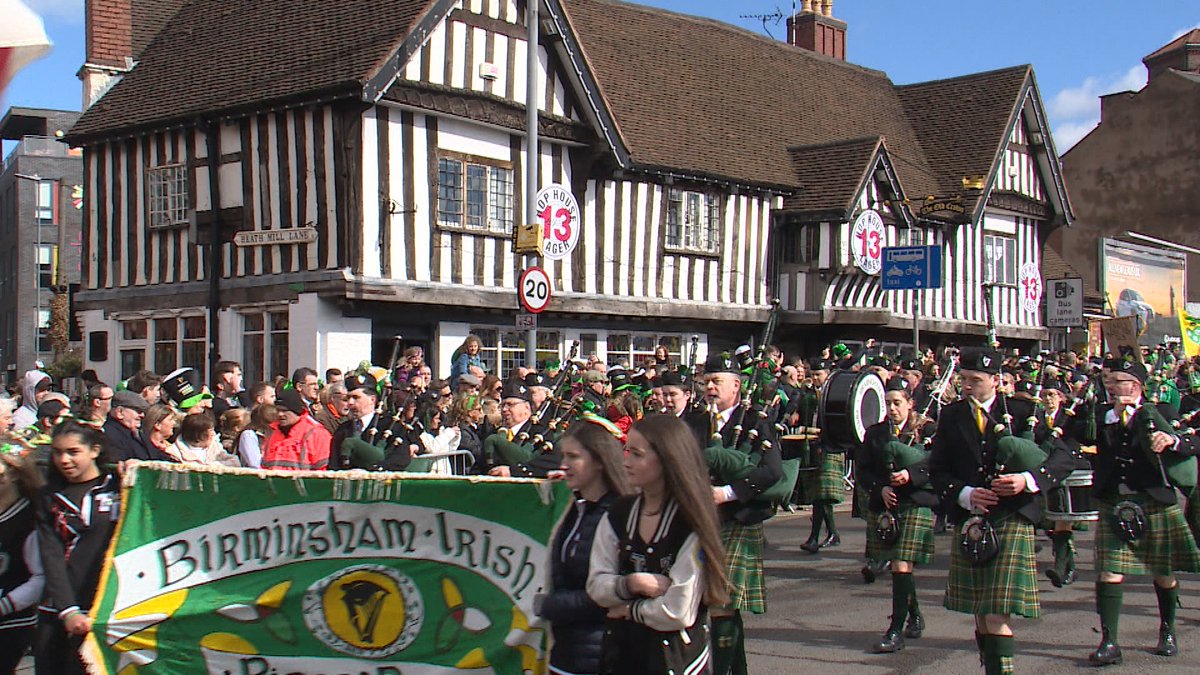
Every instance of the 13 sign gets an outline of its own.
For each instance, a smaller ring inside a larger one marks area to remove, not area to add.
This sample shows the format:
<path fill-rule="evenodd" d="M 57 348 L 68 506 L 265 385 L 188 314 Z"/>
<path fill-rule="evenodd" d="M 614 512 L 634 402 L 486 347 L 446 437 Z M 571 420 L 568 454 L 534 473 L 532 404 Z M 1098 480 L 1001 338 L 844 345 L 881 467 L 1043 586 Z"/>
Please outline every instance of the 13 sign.
<path fill-rule="evenodd" d="M 521 275 L 518 287 L 518 294 L 521 305 L 526 311 L 535 314 L 542 312 L 548 307 L 552 295 L 550 278 L 542 268 L 536 266 L 525 269 Z"/>
<path fill-rule="evenodd" d="M 884 224 L 878 213 L 873 210 L 867 210 L 858 216 L 854 223 L 851 236 L 851 247 L 855 265 L 868 274 L 874 275 L 880 272 L 882 265 L 882 249 L 885 243 L 885 235 Z"/>
<path fill-rule="evenodd" d="M 579 240 L 581 227 L 579 206 L 574 196 L 568 188 L 558 184 L 551 184 L 538 191 L 536 198 L 536 209 L 538 221 L 543 229 L 544 246 L 543 254 L 546 259 L 562 260 L 571 254 Z"/>

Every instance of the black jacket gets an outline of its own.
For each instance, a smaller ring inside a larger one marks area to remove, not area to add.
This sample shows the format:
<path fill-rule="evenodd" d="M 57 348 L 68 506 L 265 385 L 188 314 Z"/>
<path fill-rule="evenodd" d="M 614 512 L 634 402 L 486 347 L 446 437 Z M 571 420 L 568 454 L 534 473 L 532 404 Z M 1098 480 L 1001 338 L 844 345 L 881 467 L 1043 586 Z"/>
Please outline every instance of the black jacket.
<path fill-rule="evenodd" d="M 542 601 L 539 615 L 550 622 L 554 641 L 549 664 L 559 669 L 573 673 L 599 673 L 602 641 L 605 627 L 606 611 L 591 600 L 585 589 L 593 540 L 597 527 L 616 497 L 609 493 L 596 503 L 580 499 L 563 520 L 553 542 L 551 566 L 551 590 Z"/>
<path fill-rule="evenodd" d="M 1108 423 L 1112 404 L 1096 406 L 1096 441 L 1097 453 L 1093 462 L 1094 470 L 1094 495 L 1111 498 L 1118 496 L 1119 484 L 1124 483 L 1133 490 L 1146 494 L 1158 502 L 1164 504 L 1176 504 L 1176 490 L 1164 478 L 1158 462 L 1151 459 L 1149 448 L 1144 447 L 1141 434 L 1137 429 L 1137 417 L 1127 428 L 1118 421 Z M 1185 456 L 1200 454 L 1200 443 L 1194 434 L 1179 435 L 1180 440 L 1175 448 L 1168 448 L 1165 453 L 1175 453 Z M 1158 410 L 1169 423 L 1179 417 L 1169 404 L 1157 404 Z"/>
<path fill-rule="evenodd" d="M 169 458 L 149 446 L 142 438 L 139 432 L 130 430 L 115 419 L 109 417 L 102 426 L 103 432 L 111 450 L 112 456 L 115 461 L 122 461 L 130 459 L 149 460 L 165 460 Z"/>
<path fill-rule="evenodd" d="M 1011 398 L 999 398 L 993 403 L 983 434 L 979 432 L 972 404 L 966 400 L 959 400 L 945 407 L 938 419 L 938 431 L 935 435 L 929 462 L 931 479 L 935 492 L 953 522 L 962 522 L 969 513 L 958 504 L 958 497 L 964 487 L 988 487 L 997 473 L 995 457 L 1000 436 L 995 427 L 1003 422 L 1005 401 L 1012 420 L 1005 426 L 1015 437 L 1024 433 L 1032 410 L 1030 404 Z M 1069 452 L 1058 446 L 1042 465 L 1031 471 L 1041 492 L 1057 486 L 1072 470 L 1073 461 Z M 1002 497 L 990 514 L 1018 513 L 1034 524 L 1041 520 L 1040 500 L 1038 496 L 1027 491 L 1010 497 Z"/>
<path fill-rule="evenodd" d="M 37 501 L 37 511 L 39 544 L 46 582 L 43 609 L 56 614 L 73 606 L 85 611 L 91 606 L 99 581 L 106 552 L 115 530 L 120 510 L 120 480 L 113 474 L 105 474 L 88 492 L 90 498 L 83 500 L 82 510 L 63 495 L 64 485 L 61 479 L 43 488 Z"/>
<path fill-rule="evenodd" d="M 896 438 L 890 422 L 885 421 L 869 428 L 866 432 L 864 442 L 857 455 L 856 462 L 857 480 L 860 486 L 868 492 L 870 502 L 869 509 L 880 513 L 885 507 L 882 497 L 882 489 L 890 484 L 890 475 L 895 469 L 886 462 L 885 445 Z M 930 484 L 929 466 L 927 460 L 906 468 L 910 475 L 910 483 L 894 488 L 901 505 L 910 504 L 931 507 L 938 506 L 938 501 Z M 920 445 L 925 437 L 933 433 L 936 425 L 932 422 L 925 425 L 915 439 L 907 436 L 909 429 L 902 432 L 905 436 L 902 441 L 910 445 Z"/>
<path fill-rule="evenodd" d="M 759 498 L 760 494 L 778 482 L 783 476 L 779 441 L 771 423 L 761 421 L 757 413 L 753 411 L 745 413 L 740 408 L 735 410 L 729 421 L 721 428 L 722 444 L 726 447 L 732 447 L 735 435 L 739 438 L 738 447 L 747 451 L 760 449 L 758 444 L 748 442 L 750 428 L 755 425 L 761 432 L 760 440 L 770 440 L 771 448 L 760 452 L 757 466 L 745 477 L 731 483 L 736 500 L 719 505 L 718 512 L 722 522 L 736 521 L 746 525 L 757 524 L 771 517 L 775 510 L 773 505 Z M 743 421 L 743 432 L 739 437 L 735 428 L 739 421 Z"/>

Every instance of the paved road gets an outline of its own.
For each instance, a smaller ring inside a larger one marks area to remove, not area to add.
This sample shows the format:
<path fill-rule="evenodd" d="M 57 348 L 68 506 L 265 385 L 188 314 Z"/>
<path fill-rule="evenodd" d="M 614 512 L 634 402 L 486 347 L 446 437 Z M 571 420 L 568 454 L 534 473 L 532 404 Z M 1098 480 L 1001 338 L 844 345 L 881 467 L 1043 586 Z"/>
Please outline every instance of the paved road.
<path fill-rule="evenodd" d="M 890 577 L 884 575 L 873 585 L 865 585 L 860 575 L 865 532 L 862 520 L 852 520 L 847 512 L 837 514 L 844 544 L 813 556 L 798 549 L 810 527 L 807 514 L 779 515 L 767 523 L 768 614 L 747 618 L 751 672 L 755 675 L 792 674 L 800 672 L 841 673 L 980 673 L 970 616 L 948 612 L 941 607 L 949 559 L 950 537 L 937 537 L 937 558 L 932 566 L 917 570 L 918 593 L 928 626 L 924 636 L 896 655 L 874 655 L 868 649 L 886 630 L 890 611 Z M 1081 580 L 1066 589 L 1056 589 L 1043 577 L 1040 585 L 1043 619 L 1015 621 L 1018 653 L 1014 664 L 1018 672 L 1069 673 L 1090 669 L 1086 656 L 1099 643 L 1098 620 L 1094 612 L 1091 534 L 1078 534 L 1079 558 L 1083 563 Z M 1124 665 L 1103 672 L 1200 673 L 1200 583 L 1195 575 L 1181 575 L 1183 594 L 1177 624 L 1182 654 L 1171 660 L 1151 654 L 1157 639 L 1157 602 L 1148 577 L 1127 584 L 1120 636 L 1125 656 Z M 1043 570 L 1053 558 L 1046 539 L 1039 561 Z"/>

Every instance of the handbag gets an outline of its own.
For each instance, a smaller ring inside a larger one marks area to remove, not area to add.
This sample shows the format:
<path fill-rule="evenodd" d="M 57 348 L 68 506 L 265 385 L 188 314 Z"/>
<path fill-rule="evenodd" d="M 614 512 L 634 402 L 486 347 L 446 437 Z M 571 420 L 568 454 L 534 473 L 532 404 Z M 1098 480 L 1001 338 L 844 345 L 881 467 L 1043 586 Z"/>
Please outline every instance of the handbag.
<path fill-rule="evenodd" d="M 1126 500 L 1120 502 L 1115 505 L 1110 515 L 1114 532 L 1121 541 L 1128 543 L 1134 542 L 1144 535 L 1148 522 L 1144 509 L 1135 502 Z"/>
<path fill-rule="evenodd" d="M 999 552 L 998 537 L 992 524 L 986 517 L 976 515 L 966 520 L 962 525 L 960 531 L 960 549 L 965 559 L 973 566 L 982 566 L 988 564 L 998 556 Z"/>
<path fill-rule="evenodd" d="M 874 533 L 879 542 L 886 547 L 890 547 L 895 545 L 899 538 L 899 516 L 893 510 L 885 510 L 877 519 Z"/>

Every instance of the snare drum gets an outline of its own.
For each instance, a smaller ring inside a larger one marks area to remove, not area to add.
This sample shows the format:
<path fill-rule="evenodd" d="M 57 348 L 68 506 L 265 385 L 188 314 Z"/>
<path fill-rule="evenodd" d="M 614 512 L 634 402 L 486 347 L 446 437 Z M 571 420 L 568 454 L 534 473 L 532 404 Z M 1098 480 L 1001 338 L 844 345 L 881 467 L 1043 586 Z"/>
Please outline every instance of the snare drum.
<path fill-rule="evenodd" d="M 1092 509 L 1093 472 L 1089 470 L 1075 470 L 1066 477 L 1058 488 L 1048 491 L 1045 515 L 1047 520 L 1058 522 L 1090 522 L 1099 520 L 1099 512 Z"/>
<path fill-rule="evenodd" d="M 820 436 L 816 433 L 793 433 L 780 436 L 781 456 L 783 460 L 794 459 L 799 459 L 800 471 L 811 471 L 819 469 L 819 462 L 814 464 L 814 454 L 811 447 Z"/>

